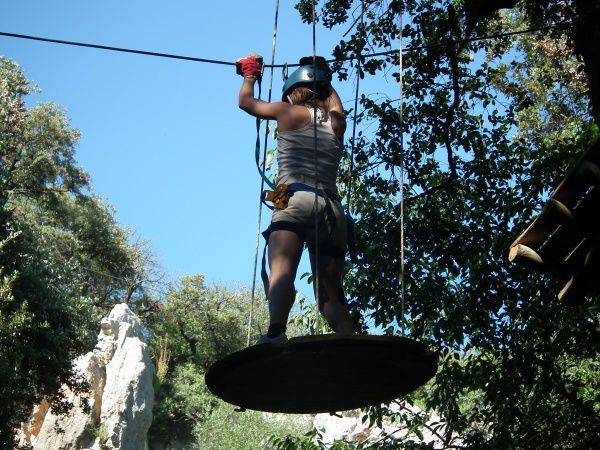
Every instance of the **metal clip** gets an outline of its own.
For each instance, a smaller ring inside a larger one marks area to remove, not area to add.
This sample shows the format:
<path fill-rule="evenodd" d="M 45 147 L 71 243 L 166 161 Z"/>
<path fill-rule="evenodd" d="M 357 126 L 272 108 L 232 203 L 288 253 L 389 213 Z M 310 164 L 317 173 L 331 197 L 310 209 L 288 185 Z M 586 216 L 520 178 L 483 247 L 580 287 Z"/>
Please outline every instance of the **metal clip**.
<path fill-rule="evenodd" d="M 282 77 L 283 81 L 285 81 L 287 80 L 289 76 L 288 75 L 288 62 L 284 63 L 282 70 Z"/>

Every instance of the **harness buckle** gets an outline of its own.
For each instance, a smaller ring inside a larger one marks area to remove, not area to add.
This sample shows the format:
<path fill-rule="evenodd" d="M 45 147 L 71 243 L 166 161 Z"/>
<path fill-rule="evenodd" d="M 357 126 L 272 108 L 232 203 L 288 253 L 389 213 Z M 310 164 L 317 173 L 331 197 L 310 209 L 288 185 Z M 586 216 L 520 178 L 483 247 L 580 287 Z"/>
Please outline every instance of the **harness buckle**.
<path fill-rule="evenodd" d="M 275 190 L 265 190 L 263 193 L 263 201 L 269 201 L 273 204 L 275 208 L 280 210 L 285 209 L 288 205 L 288 203 L 291 193 L 288 188 L 288 184 L 282 183 L 276 186 Z"/>

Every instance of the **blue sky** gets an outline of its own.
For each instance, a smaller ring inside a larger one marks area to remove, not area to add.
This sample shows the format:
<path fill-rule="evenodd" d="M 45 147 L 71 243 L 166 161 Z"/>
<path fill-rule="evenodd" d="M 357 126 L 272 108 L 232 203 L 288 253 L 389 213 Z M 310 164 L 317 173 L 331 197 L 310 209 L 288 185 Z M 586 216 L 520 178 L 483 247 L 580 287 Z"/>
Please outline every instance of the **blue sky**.
<path fill-rule="evenodd" d="M 115 208 L 118 222 L 131 230 L 137 240 L 149 240 L 159 262 L 171 280 L 189 274 L 203 273 L 210 280 L 251 285 L 257 224 L 260 179 L 254 164 L 255 121 L 236 107 L 241 80 L 232 67 L 73 47 L 0 37 L 0 54 L 16 61 L 42 91 L 29 98 L 29 106 L 48 101 L 60 104 L 83 135 L 76 154 L 80 165 L 90 173 L 94 191 Z M 251 52 L 258 52 L 270 62 L 275 0 L 213 2 L 195 0 L 171 1 L 144 0 L 88 2 L 65 0 L 49 2 L 28 0 L 10 1 L 4 0 L 0 17 L 0 31 L 221 60 L 232 61 Z M 312 27 L 302 23 L 292 1 L 281 1 L 276 63 L 296 63 L 299 57 L 312 54 Z M 328 57 L 347 28 L 317 30 L 317 53 Z M 352 81 L 336 85 L 342 97 L 351 107 L 354 87 Z M 281 69 L 276 69 L 274 83 L 274 98 L 278 100 L 282 84 Z M 270 213 L 264 209 L 262 229 L 268 225 Z M 309 297 L 310 289 L 299 284 L 299 289 Z M 398 90 L 392 78 L 386 88 Z M 263 92 L 265 98 L 268 82 L 265 78 Z"/>

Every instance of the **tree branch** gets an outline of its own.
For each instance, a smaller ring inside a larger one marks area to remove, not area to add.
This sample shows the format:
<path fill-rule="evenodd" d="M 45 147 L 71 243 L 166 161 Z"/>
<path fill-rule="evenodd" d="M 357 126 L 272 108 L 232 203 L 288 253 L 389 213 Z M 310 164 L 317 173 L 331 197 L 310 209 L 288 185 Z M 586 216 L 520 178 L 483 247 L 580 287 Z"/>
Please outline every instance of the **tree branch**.
<path fill-rule="evenodd" d="M 509 8 L 513 8 L 519 0 L 466 0 L 464 9 L 466 17 L 468 23 L 472 24 L 473 26 L 480 20 L 487 17 L 500 9 Z"/>
<path fill-rule="evenodd" d="M 414 201 L 420 198 L 428 196 L 438 191 L 446 188 L 452 185 L 458 180 L 458 176 L 449 176 L 445 181 L 424 191 L 422 193 L 411 196 L 406 199 L 406 202 Z"/>
<path fill-rule="evenodd" d="M 553 382 L 553 386 L 559 394 L 560 394 L 570 403 L 582 413 L 596 423 L 600 424 L 600 417 L 594 410 L 579 399 L 574 392 L 567 388 L 565 381 L 554 365 L 552 361 L 550 361 L 536 357 L 536 359 L 539 365 L 547 370 L 550 376 L 550 380 Z"/>
<path fill-rule="evenodd" d="M 188 336 L 184 330 L 182 322 L 178 321 L 177 320 L 177 324 L 182 337 L 187 342 L 190 347 L 191 352 L 192 356 L 197 356 L 197 349 L 196 345 L 197 343 L 197 339 Z"/>
<path fill-rule="evenodd" d="M 455 112 L 460 103 L 459 67 L 458 66 L 458 56 L 456 51 L 451 51 L 449 56 L 450 60 L 452 79 L 452 83 L 453 101 L 446 113 L 445 120 L 443 126 L 443 132 L 444 142 L 446 149 L 451 178 L 457 178 L 456 163 L 453 156 L 453 154 L 451 142 L 450 129 L 455 117 Z"/>

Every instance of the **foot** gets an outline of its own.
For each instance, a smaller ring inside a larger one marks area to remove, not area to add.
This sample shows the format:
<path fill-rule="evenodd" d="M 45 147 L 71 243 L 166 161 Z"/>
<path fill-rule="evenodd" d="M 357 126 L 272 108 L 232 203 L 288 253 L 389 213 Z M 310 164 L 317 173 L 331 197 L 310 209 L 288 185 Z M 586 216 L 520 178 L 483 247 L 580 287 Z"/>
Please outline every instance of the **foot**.
<path fill-rule="evenodd" d="M 288 339 L 285 333 L 283 333 L 273 338 L 268 337 L 266 334 L 260 336 L 255 345 L 267 344 L 271 344 L 277 346 L 282 346 L 287 344 L 288 343 Z"/>

